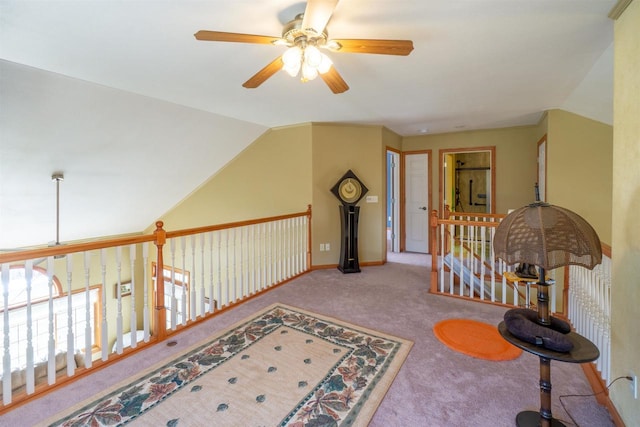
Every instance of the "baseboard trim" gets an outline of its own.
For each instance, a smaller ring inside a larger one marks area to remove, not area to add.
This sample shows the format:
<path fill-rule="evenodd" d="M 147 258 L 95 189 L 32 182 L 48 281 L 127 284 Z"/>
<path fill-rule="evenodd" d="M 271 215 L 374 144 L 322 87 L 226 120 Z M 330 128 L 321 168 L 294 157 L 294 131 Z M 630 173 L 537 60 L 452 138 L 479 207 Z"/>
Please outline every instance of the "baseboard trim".
<path fill-rule="evenodd" d="M 338 265 L 339 264 L 330 264 L 326 265 L 313 265 L 311 268 L 311 270 L 333 269 L 337 269 Z"/>
<path fill-rule="evenodd" d="M 312 265 L 311 270 L 333 269 L 337 269 L 338 268 L 338 264 L 327 264 L 323 265 Z M 361 267 L 378 266 L 383 265 L 386 263 L 383 261 L 369 261 L 367 262 L 363 262 L 359 264 Z"/>
<path fill-rule="evenodd" d="M 605 383 L 601 378 L 600 374 L 596 367 L 595 363 L 585 363 L 581 365 L 587 379 L 594 393 L 598 403 L 606 407 L 616 427 L 625 427 L 625 424 L 609 397 L 609 392 Z"/>

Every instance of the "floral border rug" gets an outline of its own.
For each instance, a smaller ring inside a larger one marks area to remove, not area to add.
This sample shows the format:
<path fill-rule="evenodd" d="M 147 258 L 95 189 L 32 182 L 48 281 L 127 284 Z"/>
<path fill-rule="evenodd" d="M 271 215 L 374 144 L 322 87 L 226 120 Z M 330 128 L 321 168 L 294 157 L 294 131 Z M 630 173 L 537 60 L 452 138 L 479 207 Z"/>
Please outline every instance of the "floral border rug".
<path fill-rule="evenodd" d="M 224 426 L 366 426 L 370 420 L 407 356 L 412 346 L 410 341 L 282 304 L 276 304 L 236 324 L 205 343 L 198 345 L 179 357 L 148 370 L 132 382 L 118 386 L 58 416 L 46 424 L 58 426 L 81 426 L 148 425 L 174 427 L 211 425 Z"/>

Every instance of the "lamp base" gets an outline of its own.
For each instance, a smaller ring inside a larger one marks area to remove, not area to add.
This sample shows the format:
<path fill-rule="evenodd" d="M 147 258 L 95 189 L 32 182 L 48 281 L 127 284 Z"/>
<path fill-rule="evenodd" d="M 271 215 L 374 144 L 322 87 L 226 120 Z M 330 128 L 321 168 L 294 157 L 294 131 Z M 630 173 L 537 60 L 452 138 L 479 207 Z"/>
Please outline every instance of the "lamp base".
<path fill-rule="evenodd" d="M 518 414 L 516 418 L 516 425 L 519 427 L 539 427 L 540 425 L 541 417 L 539 412 L 531 411 L 523 411 Z M 566 425 L 557 419 L 553 418 L 551 423 L 551 427 L 566 427 Z"/>

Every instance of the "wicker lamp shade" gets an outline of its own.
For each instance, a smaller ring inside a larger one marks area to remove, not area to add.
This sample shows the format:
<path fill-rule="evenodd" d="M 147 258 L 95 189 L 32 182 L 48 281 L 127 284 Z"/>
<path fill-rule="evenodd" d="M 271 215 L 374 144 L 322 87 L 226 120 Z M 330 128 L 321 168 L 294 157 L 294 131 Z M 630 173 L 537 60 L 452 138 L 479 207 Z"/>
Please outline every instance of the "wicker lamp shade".
<path fill-rule="evenodd" d="M 546 270 L 572 264 L 582 266 L 591 269 L 601 262 L 602 257 L 600 240 L 597 234 L 590 224 L 579 215 L 569 210 L 542 202 L 537 202 L 518 209 L 505 217 L 497 228 L 494 237 L 494 248 L 496 256 L 504 260 L 507 264 L 524 263 L 536 265 Z"/>

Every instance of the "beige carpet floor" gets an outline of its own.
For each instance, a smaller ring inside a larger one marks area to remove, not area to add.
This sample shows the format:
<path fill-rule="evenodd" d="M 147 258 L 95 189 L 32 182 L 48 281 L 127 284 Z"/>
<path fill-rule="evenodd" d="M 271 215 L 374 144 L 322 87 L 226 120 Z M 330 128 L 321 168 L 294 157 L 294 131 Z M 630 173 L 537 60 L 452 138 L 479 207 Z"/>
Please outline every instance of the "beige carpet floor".
<path fill-rule="evenodd" d="M 80 380 L 38 400 L 22 406 L 2 416 L 0 422 L 1 426 L 30 426 L 111 386 L 170 356 L 179 354 L 192 345 L 275 302 L 284 303 L 412 340 L 414 346 L 370 423 L 370 427 L 411 426 L 447 427 L 451 426 L 498 427 L 515 425 L 515 417 L 520 410 L 539 410 L 539 362 L 537 357 L 526 353 L 516 359 L 502 362 L 486 361 L 455 352 L 441 343 L 431 331 L 435 323 L 448 318 L 468 318 L 497 325 L 503 318 L 505 308 L 428 294 L 430 257 L 424 255 L 392 255 L 384 266 L 364 267 L 361 273 L 343 274 L 336 269 L 314 271 L 189 330 L 179 336 L 177 346 L 158 345 L 102 370 L 89 378 Z M 579 365 L 551 362 L 551 370 L 553 415 L 571 425 L 569 416 L 559 403 L 559 395 L 591 395 L 591 389 Z M 572 397 L 563 399 L 569 412 L 581 427 L 612 427 L 613 423 L 606 409 L 598 404 L 594 397 Z"/>

